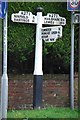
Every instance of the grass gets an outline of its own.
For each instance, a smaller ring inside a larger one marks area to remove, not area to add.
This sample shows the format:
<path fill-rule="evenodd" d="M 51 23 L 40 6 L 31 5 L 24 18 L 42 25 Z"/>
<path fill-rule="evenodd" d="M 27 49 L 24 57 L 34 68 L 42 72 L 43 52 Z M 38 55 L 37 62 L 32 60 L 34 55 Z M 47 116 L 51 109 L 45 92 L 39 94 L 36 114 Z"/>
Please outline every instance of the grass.
<path fill-rule="evenodd" d="M 68 108 L 46 108 L 48 109 L 36 110 L 16 110 L 8 111 L 8 118 L 78 118 L 78 110 L 74 109 L 76 110 L 72 110 Z"/>

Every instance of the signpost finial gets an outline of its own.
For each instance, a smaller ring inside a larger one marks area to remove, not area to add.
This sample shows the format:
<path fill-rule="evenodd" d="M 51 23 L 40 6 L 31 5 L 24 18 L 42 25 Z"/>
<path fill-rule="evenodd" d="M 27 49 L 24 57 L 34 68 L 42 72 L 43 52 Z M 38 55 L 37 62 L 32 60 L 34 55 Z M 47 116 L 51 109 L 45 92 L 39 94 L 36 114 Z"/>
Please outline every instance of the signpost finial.
<path fill-rule="evenodd" d="M 44 11 L 42 7 L 37 7 L 36 10 L 36 12 L 43 12 Z"/>

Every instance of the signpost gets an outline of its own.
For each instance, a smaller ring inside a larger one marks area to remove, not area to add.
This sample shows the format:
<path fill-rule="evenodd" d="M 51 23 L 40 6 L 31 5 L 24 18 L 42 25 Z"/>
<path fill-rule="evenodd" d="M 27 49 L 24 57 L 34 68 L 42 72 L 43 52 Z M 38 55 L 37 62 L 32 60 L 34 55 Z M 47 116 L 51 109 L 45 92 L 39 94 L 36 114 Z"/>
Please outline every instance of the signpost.
<path fill-rule="evenodd" d="M 14 22 L 27 23 L 31 23 L 36 24 L 37 22 L 37 17 L 30 12 L 24 11 L 19 11 L 19 13 L 13 14 L 12 13 L 11 20 Z"/>
<path fill-rule="evenodd" d="M 42 40 L 40 34 L 41 36 L 40 32 L 41 34 L 42 22 L 42 16 L 43 8 L 39 7 L 36 9 L 37 13 L 37 19 L 36 34 L 36 41 L 35 52 L 35 56 L 34 71 L 34 79 L 33 94 L 33 108 L 38 108 L 38 109 L 42 108 L 42 81 L 43 77 L 42 64 Z"/>
<path fill-rule="evenodd" d="M 74 23 L 73 25 L 74 17 L 74 12 L 72 12 L 71 15 L 71 70 L 70 79 L 71 77 L 70 84 L 70 89 L 71 101 L 70 100 L 71 104 L 71 109 L 74 109 Z"/>
<path fill-rule="evenodd" d="M 67 0 L 67 10 L 70 11 L 71 11 L 71 64 L 70 77 L 70 93 L 71 99 L 70 97 L 71 102 L 70 100 L 71 109 L 74 109 L 74 23 L 80 23 L 80 16 L 79 18 L 80 15 L 75 13 L 75 11 L 79 11 L 80 9 L 80 0 Z"/>
<path fill-rule="evenodd" d="M 45 15 L 43 18 L 43 23 L 41 24 L 54 25 L 66 25 L 66 19 L 64 17 L 60 17 L 59 14 L 56 14 L 48 13 L 46 17 Z"/>
<path fill-rule="evenodd" d="M 55 26 L 53 27 L 43 27 L 41 30 L 41 39 L 45 41 L 46 42 L 56 42 L 56 38 L 57 39 L 62 37 L 62 26 Z"/>
<path fill-rule="evenodd" d="M 1 81 L 1 119 L 3 119 L 7 118 L 7 114 L 8 102 L 8 83 L 7 68 L 7 11 L 6 13 L 8 3 L 6 2 L 4 2 L 0 1 L 0 18 L 4 19 L 3 20 L 3 73 Z"/>
<path fill-rule="evenodd" d="M 28 23 L 36 24 L 36 39 L 35 54 L 34 72 L 34 76 L 33 91 L 33 108 L 41 108 L 42 106 L 42 78 L 43 74 L 42 67 L 42 40 L 44 40 L 46 42 L 55 42 L 56 40 L 57 39 L 62 37 L 62 28 L 61 24 L 62 25 L 64 26 L 66 23 L 66 19 L 62 17 L 59 16 L 59 14 L 48 13 L 47 16 L 42 16 L 43 8 L 39 7 L 37 9 L 37 14 L 36 16 L 31 13 L 32 12 L 24 11 L 19 11 L 19 13 L 14 13 L 11 15 L 11 19 L 13 22 Z M 42 27 L 43 23 L 45 25 L 57 25 L 54 27 Z"/>

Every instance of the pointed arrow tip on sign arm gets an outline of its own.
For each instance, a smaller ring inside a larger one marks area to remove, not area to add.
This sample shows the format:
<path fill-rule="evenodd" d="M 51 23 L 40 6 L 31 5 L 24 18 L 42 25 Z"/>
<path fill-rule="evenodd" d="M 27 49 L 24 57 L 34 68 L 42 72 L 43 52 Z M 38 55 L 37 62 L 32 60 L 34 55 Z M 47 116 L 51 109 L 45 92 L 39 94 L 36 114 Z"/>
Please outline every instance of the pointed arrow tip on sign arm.
<path fill-rule="evenodd" d="M 14 23 L 14 15 L 12 13 L 11 18 L 11 19 Z"/>

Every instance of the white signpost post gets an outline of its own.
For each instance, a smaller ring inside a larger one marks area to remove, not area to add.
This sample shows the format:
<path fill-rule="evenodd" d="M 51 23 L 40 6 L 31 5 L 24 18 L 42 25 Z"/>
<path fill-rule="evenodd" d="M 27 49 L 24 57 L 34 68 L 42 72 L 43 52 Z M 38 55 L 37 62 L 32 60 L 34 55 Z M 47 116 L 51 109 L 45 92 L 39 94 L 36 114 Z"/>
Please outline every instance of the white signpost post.
<path fill-rule="evenodd" d="M 42 40 L 44 40 L 46 42 L 55 42 L 56 40 L 57 39 L 62 37 L 62 24 L 63 26 L 66 25 L 66 19 L 62 17 L 59 16 L 59 14 L 49 13 L 48 12 L 47 16 L 42 16 L 42 14 L 43 8 L 39 7 L 37 9 L 37 14 L 36 16 L 31 13 L 32 12 L 24 11 L 19 11 L 19 13 L 14 13 L 11 15 L 11 19 L 13 22 L 28 23 L 36 24 L 36 40 L 35 53 L 35 57 L 34 72 L 34 78 L 33 93 L 33 108 L 41 108 L 42 106 L 42 78 L 43 74 L 42 67 Z M 45 25 L 56 25 L 53 27 L 42 27 L 43 23 Z"/>

